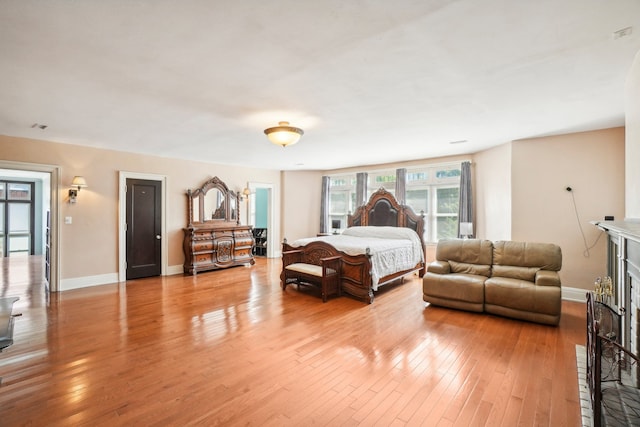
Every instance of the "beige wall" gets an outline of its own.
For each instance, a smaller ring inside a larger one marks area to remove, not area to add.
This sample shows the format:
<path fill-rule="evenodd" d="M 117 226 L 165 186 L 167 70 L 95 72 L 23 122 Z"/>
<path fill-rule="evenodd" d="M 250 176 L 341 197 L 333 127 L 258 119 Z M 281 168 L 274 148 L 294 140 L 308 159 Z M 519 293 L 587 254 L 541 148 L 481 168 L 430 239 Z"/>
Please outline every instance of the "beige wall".
<path fill-rule="evenodd" d="M 626 185 L 625 196 L 625 217 L 628 219 L 640 220 L 640 169 L 637 164 L 640 164 L 640 50 L 636 55 L 628 76 L 625 92 L 626 96 L 625 110 L 626 114 L 625 120 L 626 134 L 625 160 L 626 164 L 626 176 L 625 181 Z"/>
<path fill-rule="evenodd" d="M 508 143 L 475 154 L 473 165 L 474 179 L 475 225 L 476 237 L 491 240 L 509 240 L 511 236 L 511 151 L 512 143 Z"/>
<path fill-rule="evenodd" d="M 282 222 L 281 224 L 282 236 L 291 242 L 297 239 L 306 237 L 315 236 L 320 230 L 320 209 L 322 178 L 323 173 L 316 171 L 283 171 L 281 180 L 283 193 L 286 196 L 282 198 L 281 213 Z"/>
<path fill-rule="evenodd" d="M 589 221 L 603 220 L 605 215 L 613 215 L 620 219 L 624 214 L 624 127 L 603 130 L 517 141 L 512 144 L 512 174 L 511 178 L 512 196 L 512 240 L 525 241 L 552 242 L 561 246 L 563 254 L 563 265 L 561 273 L 563 285 L 576 288 L 591 289 L 595 278 L 606 274 L 606 235 Z M 572 192 L 565 191 L 568 186 L 572 187 Z M 580 220 L 576 219 L 576 209 Z"/>
<path fill-rule="evenodd" d="M 164 175 L 167 179 L 167 201 L 168 261 L 169 267 L 181 266 L 183 262 L 182 241 L 183 234 L 182 229 L 187 223 L 185 190 L 189 188 L 195 188 L 211 177 L 217 176 L 235 191 L 240 191 L 251 181 L 274 184 L 275 194 L 280 194 L 280 173 L 276 171 L 254 169 L 209 163 L 187 161 L 33 140 L 0 136 L 0 160 L 61 166 L 60 194 L 60 244 L 61 280 L 118 273 L 118 193 L 119 171 Z M 77 204 L 71 205 L 66 202 L 68 189 L 74 175 L 83 175 L 90 186 L 80 192 Z M 246 224 L 246 209 L 243 201 L 240 209 L 242 222 Z M 65 216 L 73 217 L 73 224 L 66 226 L 63 222 Z M 278 199 L 276 205 L 281 205 Z"/>

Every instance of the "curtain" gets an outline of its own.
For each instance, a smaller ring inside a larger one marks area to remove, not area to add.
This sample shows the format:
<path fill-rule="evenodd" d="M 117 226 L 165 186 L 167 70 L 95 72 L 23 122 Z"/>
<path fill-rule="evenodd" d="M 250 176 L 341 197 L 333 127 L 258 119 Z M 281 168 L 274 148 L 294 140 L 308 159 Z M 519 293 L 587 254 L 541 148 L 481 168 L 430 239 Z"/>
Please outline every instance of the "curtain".
<path fill-rule="evenodd" d="M 407 168 L 397 168 L 396 171 L 396 180 L 395 193 L 395 197 L 398 202 L 403 205 L 406 203 L 406 176 Z"/>
<path fill-rule="evenodd" d="M 461 164 L 461 172 L 459 194 L 459 203 L 458 226 L 458 236 L 463 237 L 460 233 L 460 223 L 473 223 L 472 189 L 471 174 L 471 163 L 467 161 Z M 474 231 L 470 237 L 471 237 L 476 233 Z"/>
<path fill-rule="evenodd" d="M 368 172 L 360 172 L 356 174 L 356 206 L 353 208 L 356 209 L 365 204 L 367 200 L 367 186 Z"/>
<path fill-rule="evenodd" d="M 329 198 L 330 178 L 327 176 L 322 176 L 321 204 L 320 225 L 320 233 L 328 233 L 329 219 Z"/>

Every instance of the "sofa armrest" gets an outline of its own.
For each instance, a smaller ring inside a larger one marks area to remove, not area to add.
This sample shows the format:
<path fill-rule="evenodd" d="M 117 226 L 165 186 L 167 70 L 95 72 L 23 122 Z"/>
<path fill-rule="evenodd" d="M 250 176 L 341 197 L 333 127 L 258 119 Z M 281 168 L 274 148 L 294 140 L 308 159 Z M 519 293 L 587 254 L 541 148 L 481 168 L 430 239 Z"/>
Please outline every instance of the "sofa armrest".
<path fill-rule="evenodd" d="M 535 285 L 540 286 L 555 286 L 560 287 L 561 283 L 559 275 L 556 271 L 544 270 L 540 270 L 536 273 L 535 280 Z"/>
<path fill-rule="evenodd" d="M 445 261 L 434 261 L 429 264 L 427 268 L 427 272 L 429 272 L 437 274 L 448 274 L 452 271 L 451 270 L 449 262 Z"/>

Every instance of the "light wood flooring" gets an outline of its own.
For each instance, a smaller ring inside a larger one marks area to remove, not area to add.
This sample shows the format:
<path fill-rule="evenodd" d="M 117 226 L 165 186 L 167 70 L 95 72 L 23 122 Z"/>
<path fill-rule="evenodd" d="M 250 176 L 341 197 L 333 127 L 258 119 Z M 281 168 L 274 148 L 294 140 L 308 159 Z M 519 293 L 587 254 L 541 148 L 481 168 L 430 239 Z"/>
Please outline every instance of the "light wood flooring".
<path fill-rule="evenodd" d="M 284 294 L 279 285 L 280 260 L 260 258 L 254 267 L 242 267 L 190 276 L 152 278 L 57 293 L 47 299 L 40 276 L 41 260 L 2 261 L 2 296 L 20 296 L 14 310 L 23 314 L 15 320 L 15 343 L 0 355 L 0 426 L 187 426 L 191 425 L 318 426 L 416 426 L 581 426 L 575 354 L 575 344 L 585 344 L 585 304 L 564 302 L 560 327 L 552 327 L 492 316 L 427 306 L 422 300 L 421 281 L 417 276 L 379 292 L 371 306 L 348 297 L 334 298 L 323 304 L 317 293 L 289 286 Z"/>

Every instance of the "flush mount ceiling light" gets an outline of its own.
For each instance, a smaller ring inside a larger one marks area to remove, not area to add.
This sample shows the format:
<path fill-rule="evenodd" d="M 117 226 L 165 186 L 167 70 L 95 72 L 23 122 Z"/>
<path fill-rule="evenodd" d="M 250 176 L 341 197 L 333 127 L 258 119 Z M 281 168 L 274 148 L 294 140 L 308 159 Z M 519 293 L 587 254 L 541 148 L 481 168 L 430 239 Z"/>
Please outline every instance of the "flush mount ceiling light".
<path fill-rule="evenodd" d="M 285 147 L 297 143 L 304 133 L 302 129 L 296 127 L 290 126 L 289 122 L 281 121 L 278 126 L 265 129 L 264 132 L 272 143 Z"/>

